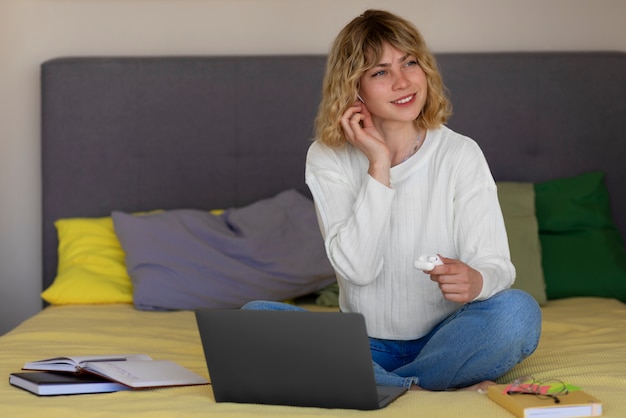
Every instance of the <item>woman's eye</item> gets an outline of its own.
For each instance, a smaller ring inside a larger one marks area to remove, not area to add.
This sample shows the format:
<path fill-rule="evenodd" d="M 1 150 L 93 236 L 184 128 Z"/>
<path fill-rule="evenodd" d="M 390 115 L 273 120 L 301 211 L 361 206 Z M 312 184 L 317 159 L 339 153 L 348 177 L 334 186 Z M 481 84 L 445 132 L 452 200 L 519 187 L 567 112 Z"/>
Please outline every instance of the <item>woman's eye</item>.
<path fill-rule="evenodd" d="M 381 71 L 376 72 L 372 74 L 372 77 L 376 77 L 381 76 L 386 74 L 386 71 L 381 70 Z"/>

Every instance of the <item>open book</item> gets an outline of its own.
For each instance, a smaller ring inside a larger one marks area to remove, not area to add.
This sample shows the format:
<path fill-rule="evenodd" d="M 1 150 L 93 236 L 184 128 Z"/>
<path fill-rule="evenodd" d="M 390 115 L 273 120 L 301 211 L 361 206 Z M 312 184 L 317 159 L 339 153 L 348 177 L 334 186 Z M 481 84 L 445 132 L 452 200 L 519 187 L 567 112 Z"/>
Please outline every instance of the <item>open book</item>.
<path fill-rule="evenodd" d="M 105 355 L 91 356 L 57 357 L 27 363 L 23 366 L 23 370 L 53 371 L 57 372 L 90 373 L 100 376 L 112 381 L 121 383 L 132 388 L 141 388 L 190 385 L 209 384 L 205 378 L 173 362 L 166 360 L 155 360 L 144 354 L 133 354 L 129 355 Z"/>

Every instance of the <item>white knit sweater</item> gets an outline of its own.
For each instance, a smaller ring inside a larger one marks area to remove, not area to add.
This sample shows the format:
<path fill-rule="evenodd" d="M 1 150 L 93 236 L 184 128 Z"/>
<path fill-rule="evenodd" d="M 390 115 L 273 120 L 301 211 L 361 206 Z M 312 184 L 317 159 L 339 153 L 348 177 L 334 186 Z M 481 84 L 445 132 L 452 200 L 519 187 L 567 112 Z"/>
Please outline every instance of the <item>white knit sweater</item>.
<path fill-rule="evenodd" d="M 417 153 L 407 160 L 391 169 L 391 189 L 368 175 L 368 159 L 359 151 L 350 145 L 335 150 L 315 141 L 309 149 L 306 166 L 306 182 L 313 196 L 328 257 L 336 272 L 340 289 L 340 309 L 345 312 L 361 312 L 365 317 L 369 335 L 376 338 L 399 340 L 417 339 L 425 334 L 460 306 L 444 299 L 437 285 L 424 273 L 412 267 L 414 260 L 422 254 L 438 254 L 463 261 L 479 271 L 483 277 L 483 288 L 477 300 L 485 299 L 511 285 L 516 273 L 510 259 L 507 237 L 494 180 L 481 150 L 474 141 L 443 126 L 438 129 L 428 131 L 425 141 Z"/>

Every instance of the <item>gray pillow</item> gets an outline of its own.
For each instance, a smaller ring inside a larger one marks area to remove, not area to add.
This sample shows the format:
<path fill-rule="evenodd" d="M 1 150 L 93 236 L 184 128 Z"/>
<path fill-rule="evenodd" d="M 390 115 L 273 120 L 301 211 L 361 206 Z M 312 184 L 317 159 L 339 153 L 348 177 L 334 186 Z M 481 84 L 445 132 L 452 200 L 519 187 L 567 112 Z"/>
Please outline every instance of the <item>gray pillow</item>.
<path fill-rule="evenodd" d="M 116 233 L 125 252 L 127 269 L 133 283 L 133 300 L 137 309 L 156 310 L 195 309 L 200 307 L 219 308 L 237 308 L 250 300 L 284 300 L 315 292 L 336 281 L 334 272 L 326 256 L 312 201 L 294 190 L 288 190 L 272 198 L 259 201 L 245 207 L 229 209 L 220 215 L 194 209 L 180 209 L 139 216 L 116 211 L 112 213 Z"/>

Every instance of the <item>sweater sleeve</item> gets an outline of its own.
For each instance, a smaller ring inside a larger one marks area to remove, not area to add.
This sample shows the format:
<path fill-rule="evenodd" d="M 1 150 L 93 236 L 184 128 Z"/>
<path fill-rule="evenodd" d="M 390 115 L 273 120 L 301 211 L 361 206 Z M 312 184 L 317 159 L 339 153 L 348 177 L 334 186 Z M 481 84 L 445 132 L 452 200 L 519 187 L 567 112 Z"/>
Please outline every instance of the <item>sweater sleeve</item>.
<path fill-rule="evenodd" d="M 475 300 L 484 300 L 511 286 L 515 277 L 515 269 L 510 259 L 510 254 L 504 221 L 497 194 L 497 188 L 483 154 L 476 145 L 465 151 L 457 178 L 457 194 L 454 203 L 455 222 L 454 220 L 455 239 L 460 259 L 480 272 L 483 278 L 483 289 Z"/>
<path fill-rule="evenodd" d="M 346 155 L 340 156 L 332 150 L 314 143 L 307 156 L 306 182 L 313 196 L 328 257 L 335 271 L 346 280 L 357 285 L 366 285 L 374 281 L 381 271 L 383 264 L 383 250 L 387 244 L 386 239 L 389 235 L 389 222 L 394 191 L 377 181 L 367 174 L 367 169 L 360 166 L 357 161 L 339 160 Z"/>

